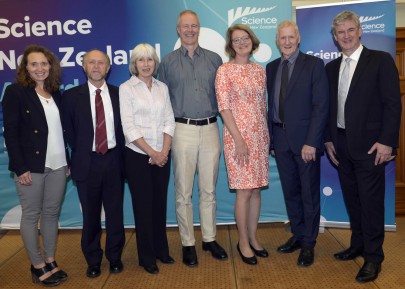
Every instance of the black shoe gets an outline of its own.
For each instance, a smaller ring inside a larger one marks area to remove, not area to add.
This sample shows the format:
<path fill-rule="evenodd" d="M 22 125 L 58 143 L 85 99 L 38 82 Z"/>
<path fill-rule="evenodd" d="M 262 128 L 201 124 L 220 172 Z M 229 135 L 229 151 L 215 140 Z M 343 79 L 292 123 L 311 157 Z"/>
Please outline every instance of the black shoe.
<path fill-rule="evenodd" d="M 92 266 L 88 266 L 86 273 L 87 277 L 91 278 L 95 278 L 99 276 L 100 276 L 101 272 L 100 267 L 100 265 L 94 265 Z"/>
<path fill-rule="evenodd" d="M 121 273 L 123 270 L 123 264 L 121 260 L 117 261 L 110 262 L 110 273 L 116 274 L 117 273 Z"/>
<path fill-rule="evenodd" d="M 239 241 L 237 245 L 237 250 L 241 257 L 243 262 L 250 265 L 255 265 L 257 264 L 257 260 L 254 254 L 252 257 L 245 257 L 242 253 L 239 246 Z"/>
<path fill-rule="evenodd" d="M 198 264 L 197 255 L 195 250 L 195 246 L 183 246 L 182 250 L 183 254 L 183 263 L 188 266 L 193 267 L 197 265 Z"/>
<path fill-rule="evenodd" d="M 356 281 L 360 282 L 361 283 L 369 282 L 374 280 L 377 279 L 378 275 L 381 270 L 381 264 L 377 263 L 368 262 L 366 261 L 360 270 L 356 277 Z"/>
<path fill-rule="evenodd" d="M 297 265 L 307 267 L 313 264 L 314 260 L 314 249 L 312 248 L 302 248 L 299 255 L 297 262 Z"/>
<path fill-rule="evenodd" d="M 40 283 L 44 286 L 46 286 L 50 287 L 59 285 L 61 281 L 60 279 L 52 274 L 47 278 L 41 281 L 39 278 L 50 271 L 48 270 L 47 266 L 45 266 L 41 268 L 35 268 L 32 264 L 30 269 L 31 271 L 32 279 L 33 283 Z"/>
<path fill-rule="evenodd" d="M 59 281 L 63 281 L 67 280 L 68 276 L 66 272 L 60 269 L 54 273 L 53 272 L 53 276 L 55 276 L 61 280 Z M 51 271 L 59 267 L 58 266 L 56 262 L 57 261 L 52 261 L 54 262 L 46 263 L 45 263 L 48 270 Z"/>
<path fill-rule="evenodd" d="M 267 250 L 263 248 L 262 250 L 257 250 L 250 244 L 249 243 L 250 247 L 256 256 L 264 258 L 266 258 L 270 255 L 269 254 Z"/>
<path fill-rule="evenodd" d="M 362 255 L 362 250 L 351 247 L 349 247 L 349 248 L 343 251 L 334 254 L 334 256 L 337 260 L 341 260 L 345 261 L 348 260 L 352 260 Z"/>
<path fill-rule="evenodd" d="M 213 257 L 220 260 L 224 260 L 228 258 L 227 254 L 223 248 L 215 241 L 210 241 L 212 242 L 202 242 L 202 249 L 205 251 L 210 251 Z"/>
<path fill-rule="evenodd" d="M 283 253 L 290 253 L 295 251 L 296 250 L 301 248 L 301 244 L 300 241 L 294 239 L 294 237 L 291 237 L 288 241 L 277 248 L 277 251 Z"/>
<path fill-rule="evenodd" d="M 152 264 L 154 265 L 147 266 L 143 266 L 145 270 L 146 271 L 151 274 L 157 274 L 159 273 L 159 269 L 156 264 Z"/>
<path fill-rule="evenodd" d="M 175 261 L 172 257 L 168 255 L 168 256 L 162 258 L 158 257 L 157 259 L 161 261 L 162 263 L 167 264 L 171 264 L 175 263 Z"/>

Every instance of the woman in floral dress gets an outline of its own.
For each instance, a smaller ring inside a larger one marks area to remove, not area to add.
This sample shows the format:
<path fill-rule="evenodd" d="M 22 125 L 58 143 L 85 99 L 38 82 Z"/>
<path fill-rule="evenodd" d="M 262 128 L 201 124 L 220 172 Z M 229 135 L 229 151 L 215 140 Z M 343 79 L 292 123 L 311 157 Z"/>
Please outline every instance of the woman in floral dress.
<path fill-rule="evenodd" d="M 259 46 L 259 41 L 251 29 L 243 24 L 236 24 L 228 29 L 225 48 L 231 60 L 223 65 L 218 69 L 215 84 L 219 110 L 224 123 L 223 132 L 224 152 L 228 175 L 229 187 L 236 190 L 235 216 L 239 234 L 239 241 L 237 247 L 239 253 L 244 262 L 251 265 L 258 264 L 255 256 L 268 257 L 268 253 L 260 244 L 256 237 L 257 226 L 260 213 L 261 197 L 261 187 L 269 185 L 268 163 L 269 151 L 269 137 L 266 116 L 266 75 L 264 69 L 256 63 L 250 61 L 250 56 Z"/>

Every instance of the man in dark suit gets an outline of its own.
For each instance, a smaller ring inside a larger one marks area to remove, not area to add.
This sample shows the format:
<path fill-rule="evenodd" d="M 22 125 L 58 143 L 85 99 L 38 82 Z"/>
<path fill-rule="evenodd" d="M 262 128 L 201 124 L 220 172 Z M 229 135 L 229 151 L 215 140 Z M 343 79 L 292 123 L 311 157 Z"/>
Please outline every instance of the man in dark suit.
<path fill-rule="evenodd" d="M 330 115 L 326 132 L 326 149 L 331 160 L 337 167 L 341 186 L 351 225 L 352 233 L 350 247 L 345 250 L 334 255 L 337 260 L 350 260 L 363 255 L 365 262 L 355 279 L 360 282 L 372 281 L 378 277 L 384 257 L 382 246 L 384 237 L 384 205 L 385 183 L 385 164 L 395 156 L 394 150 L 398 145 L 398 140 L 401 112 L 401 104 L 398 72 L 391 56 L 385 52 L 368 49 L 361 44 L 362 31 L 358 15 L 350 11 L 344 11 L 334 18 L 332 28 L 333 36 L 343 52 L 341 57 L 328 63 L 326 67 L 330 85 Z"/>
<path fill-rule="evenodd" d="M 278 247 L 278 251 L 282 253 L 290 253 L 301 248 L 297 263 L 300 266 L 310 266 L 314 261 L 314 248 L 319 229 L 320 215 L 320 156 L 323 151 L 323 137 L 328 111 L 328 84 L 323 62 L 321 59 L 305 54 L 299 51 L 300 36 L 297 25 L 291 21 L 283 21 L 278 25 L 277 38 L 277 44 L 283 56 L 268 64 L 266 68 L 269 101 L 268 118 L 271 144 L 269 149 L 276 159 L 287 210 L 293 236 L 284 244 Z"/>
<path fill-rule="evenodd" d="M 106 219 L 105 224 L 107 237 L 106 238 L 105 254 L 110 263 L 110 272 L 119 273 L 124 269 L 121 260 L 121 256 L 125 240 L 125 235 L 123 223 L 123 188 L 124 184 L 123 161 L 124 138 L 120 118 L 118 88 L 106 83 L 105 79 L 110 67 L 110 60 L 106 54 L 97 50 L 93 50 L 86 53 L 83 58 L 83 68 L 88 78 L 87 83 L 65 91 L 62 100 L 64 116 L 63 121 L 66 137 L 72 151 L 71 174 L 76 183 L 83 214 L 82 250 L 88 264 L 86 275 L 91 278 L 99 276 L 103 252 L 100 245 L 101 229 L 101 210 L 104 206 Z"/>

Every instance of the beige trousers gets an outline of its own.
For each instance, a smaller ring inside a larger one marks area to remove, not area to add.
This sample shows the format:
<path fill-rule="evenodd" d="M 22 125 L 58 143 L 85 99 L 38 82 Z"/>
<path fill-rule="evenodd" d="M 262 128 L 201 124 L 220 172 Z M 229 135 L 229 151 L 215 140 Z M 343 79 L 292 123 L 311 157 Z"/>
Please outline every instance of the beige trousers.
<path fill-rule="evenodd" d="M 214 241 L 216 236 L 216 185 L 218 170 L 220 151 L 220 141 L 218 124 L 216 123 L 200 126 L 177 123 L 172 143 L 172 152 L 175 182 L 176 206 L 177 219 L 182 243 L 183 246 L 195 246 L 195 241 L 193 223 L 193 215 L 192 194 L 195 174 L 197 170 L 198 181 L 200 220 L 202 235 L 202 241 L 207 242 Z"/>

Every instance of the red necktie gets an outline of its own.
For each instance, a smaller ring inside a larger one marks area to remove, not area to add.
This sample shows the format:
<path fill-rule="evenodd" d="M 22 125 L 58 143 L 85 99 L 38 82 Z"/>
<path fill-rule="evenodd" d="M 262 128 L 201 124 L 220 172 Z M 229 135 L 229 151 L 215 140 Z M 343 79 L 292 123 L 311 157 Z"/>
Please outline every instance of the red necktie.
<path fill-rule="evenodd" d="M 102 98 L 101 97 L 101 90 L 97 88 L 96 93 L 95 101 L 96 113 L 96 123 L 95 138 L 95 142 L 96 152 L 99 153 L 104 154 L 108 151 L 107 134 L 106 127 L 105 116 Z"/>

